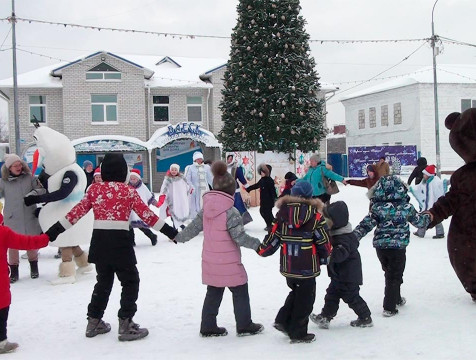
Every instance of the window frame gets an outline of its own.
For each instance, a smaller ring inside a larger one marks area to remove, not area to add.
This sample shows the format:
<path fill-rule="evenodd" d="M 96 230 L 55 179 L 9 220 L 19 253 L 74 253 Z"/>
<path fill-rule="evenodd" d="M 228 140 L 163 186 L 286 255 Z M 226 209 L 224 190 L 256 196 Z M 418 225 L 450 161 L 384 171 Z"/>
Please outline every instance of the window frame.
<path fill-rule="evenodd" d="M 169 123 L 170 121 L 170 96 L 168 95 L 153 95 L 152 97 L 153 111 L 153 122 L 156 123 Z M 155 108 L 166 108 L 167 110 L 167 120 L 156 120 L 155 115 Z M 154 103 L 154 98 L 160 98 L 158 97 L 167 98 L 167 103 Z"/>
<path fill-rule="evenodd" d="M 122 73 L 118 71 L 87 71 L 86 74 L 86 81 L 89 82 L 121 82 L 122 80 Z M 88 79 L 88 74 L 95 74 L 93 75 L 100 74 L 102 78 L 92 79 Z M 106 75 L 110 75 L 108 74 L 115 74 L 113 75 L 119 74 L 120 77 L 117 79 L 112 78 L 107 80 Z"/>
<path fill-rule="evenodd" d="M 203 96 L 188 96 L 186 97 L 187 107 L 187 121 L 190 122 L 203 122 Z M 200 108 L 200 120 L 196 120 L 190 119 L 190 116 L 189 109 Z M 193 98 L 200 98 L 200 103 L 192 103 L 188 101 L 192 99 Z"/>
<path fill-rule="evenodd" d="M 376 118 L 377 120 L 376 111 L 376 107 L 370 107 L 369 110 L 369 128 L 375 128 L 377 125 L 377 123 Z"/>
<path fill-rule="evenodd" d="M 399 125 L 403 124 L 402 109 L 401 102 L 399 102 L 393 104 L 393 124 L 395 125 Z M 397 122 L 398 118 L 400 120 Z"/>
<path fill-rule="evenodd" d="M 365 129 L 365 110 L 363 109 L 359 110 L 358 111 L 358 129 Z"/>
<path fill-rule="evenodd" d="M 42 109 L 42 112 L 44 116 L 44 121 L 38 121 L 39 124 L 46 124 L 47 122 L 47 96 L 45 95 L 27 95 L 29 96 L 28 101 L 29 99 L 29 124 L 33 126 L 34 126 L 34 122 L 32 122 L 32 108 L 34 107 Z M 39 104 L 32 103 L 31 98 L 34 97 L 44 98 L 44 103 L 37 103 Z"/>
<path fill-rule="evenodd" d="M 90 94 L 91 108 L 90 106 L 91 112 L 91 124 L 94 125 L 99 125 L 118 124 L 119 122 L 119 114 L 117 94 Z M 102 121 L 97 121 L 93 120 L 93 106 L 102 106 L 103 108 L 103 117 L 104 117 Z M 108 102 L 104 101 L 100 102 L 93 102 L 93 96 L 115 96 L 115 102 Z M 112 105 L 116 106 L 115 107 L 115 115 L 116 119 L 114 120 L 107 120 L 107 107 Z"/>

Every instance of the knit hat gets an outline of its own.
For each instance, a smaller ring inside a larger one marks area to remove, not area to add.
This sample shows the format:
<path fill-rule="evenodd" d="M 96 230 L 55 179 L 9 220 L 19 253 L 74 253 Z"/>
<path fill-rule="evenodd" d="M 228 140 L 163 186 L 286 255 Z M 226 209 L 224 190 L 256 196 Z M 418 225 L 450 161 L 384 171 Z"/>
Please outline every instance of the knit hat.
<path fill-rule="evenodd" d="M 285 181 L 286 180 L 292 181 L 297 180 L 297 176 L 292 172 L 287 172 L 284 177 Z"/>
<path fill-rule="evenodd" d="M 211 165 L 211 170 L 214 177 L 213 180 L 213 190 L 221 191 L 233 196 L 235 192 L 236 187 L 236 183 L 233 177 L 227 171 L 227 166 L 225 162 L 221 161 L 216 161 Z"/>
<path fill-rule="evenodd" d="M 87 160 L 86 159 L 83 163 L 83 169 L 85 169 L 89 166 L 93 166 L 93 163 L 91 161 Z"/>
<path fill-rule="evenodd" d="M 18 155 L 14 154 L 5 154 L 4 159 L 4 163 L 6 168 L 9 169 L 13 164 L 14 163 L 18 161 L 22 161 L 20 157 Z"/>
<path fill-rule="evenodd" d="M 341 201 L 337 201 L 325 206 L 323 210 L 324 216 L 332 221 L 332 229 L 340 228 L 348 224 L 349 219 L 349 215 L 348 208 L 345 202 Z"/>
<path fill-rule="evenodd" d="M 128 169 L 126 161 L 121 153 L 107 153 L 104 158 L 101 164 L 101 173 L 103 181 L 109 181 L 126 182 L 128 175 Z"/>
<path fill-rule="evenodd" d="M 434 165 L 429 165 L 421 172 L 424 174 L 428 176 L 435 176 L 436 172 L 436 166 Z"/>
<path fill-rule="evenodd" d="M 368 172 L 374 172 L 374 173 L 376 172 L 374 166 L 372 165 L 368 165 L 366 169 Z"/>
<path fill-rule="evenodd" d="M 291 195 L 306 198 L 311 198 L 313 193 L 313 189 L 311 183 L 307 181 L 300 181 L 295 184 L 291 189 Z"/>
<path fill-rule="evenodd" d="M 202 159 L 202 160 L 204 159 L 203 154 L 199 151 L 197 151 L 193 153 L 193 162 L 194 162 L 198 159 Z"/>
<path fill-rule="evenodd" d="M 180 166 L 177 164 L 171 164 L 169 170 L 173 170 L 171 169 L 174 168 L 178 171 L 180 171 Z"/>
<path fill-rule="evenodd" d="M 315 161 L 319 163 L 321 160 L 320 155 L 318 154 L 314 154 L 310 157 L 310 161 Z"/>
<path fill-rule="evenodd" d="M 98 167 L 94 170 L 93 176 L 96 176 L 101 175 L 101 169 L 102 168 Z"/>
<path fill-rule="evenodd" d="M 133 176 L 139 179 L 140 181 L 141 179 L 141 174 L 139 169 L 134 169 L 134 168 L 130 171 L 130 175 L 131 177 Z"/>

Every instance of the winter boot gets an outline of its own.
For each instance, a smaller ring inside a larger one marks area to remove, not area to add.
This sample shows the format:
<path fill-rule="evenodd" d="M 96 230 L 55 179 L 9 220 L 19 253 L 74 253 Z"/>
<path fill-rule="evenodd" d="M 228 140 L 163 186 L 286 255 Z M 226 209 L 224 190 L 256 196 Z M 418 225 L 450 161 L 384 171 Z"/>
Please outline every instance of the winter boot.
<path fill-rule="evenodd" d="M 119 335 L 118 337 L 119 341 L 132 341 L 140 339 L 146 337 L 149 333 L 146 328 L 140 328 L 140 325 L 135 323 L 129 318 L 123 319 L 119 318 Z"/>
<path fill-rule="evenodd" d="M 373 325 L 373 323 L 371 318 L 370 316 L 365 318 L 360 318 L 360 317 L 356 320 L 350 322 L 350 325 L 353 327 L 372 327 Z"/>
<path fill-rule="evenodd" d="M 80 256 L 76 257 L 73 258 L 75 262 L 78 267 L 76 270 L 77 273 L 82 274 L 90 272 L 94 269 L 93 268 L 88 262 L 88 257 L 85 251 Z"/>
<path fill-rule="evenodd" d="M 383 310 L 382 316 L 383 315 L 385 317 L 392 317 L 396 315 L 397 313 L 398 315 L 398 310 L 396 309 L 394 310 Z"/>
<path fill-rule="evenodd" d="M 226 336 L 228 333 L 225 327 L 216 327 L 215 329 L 206 331 L 200 330 L 200 336 L 203 337 L 213 337 Z"/>
<path fill-rule="evenodd" d="M 253 335 L 261 333 L 264 329 L 264 326 L 261 324 L 251 322 L 246 328 L 241 329 L 237 329 L 237 336 L 244 336 Z"/>
<path fill-rule="evenodd" d="M 10 269 L 10 283 L 12 284 L 19 280 L 19 265 L 9 265 Z"/>
<path fill-rule="evenodd" d="M 284 325 L 280 323 L 275 322 L 273 325 L 274 328 L 279 331 L 287 335 L 287 331 Z"/>
<path fill-rule="evenodd" d="M 310 316 L 310 320 L 316 324 L 317 324 L 320 329 L 329 329 L 329 326 L 331 318 L 326 317 L 321 314 L 315 315 L 317 314 L 311 314 Z"/>
<path fill-rule="evenodd" d="M 76 273 L 75 264 L 71 261 L 67 262 L 61 262 L 59 266 L 59 278 L 50 282 L 53 285 L 70 284 L 75 283 L 76 279 L 75 274 L 76 276 Z"/>
<path fill-rule="evenodd" d="M 59 247 L 58 250 L 56 254 L 54 256 L 55 259 L 60 259 L 62 257 L 61 250 Z"/>
<path fill-rule="evenodd" d="M 38 265 L 38 261 L 30 261 L 30 274 L 32 279 L 35 279 L 39 277 Z"/>
<path fill-rule="evenodd" d="M 16 343 L 11 343 L 6 340 L 8 339 L 6 339 L 0 342 L 0 354 L 3 354 L 13 352 L 18 346 L 18 344 Z"/>
<path fill-rule="evenodd" d="M 406 298 L 402 297 L 401 298 L 397 303 L 396 306 L 398 307 L 402 306 L 406 304 Z"/>
<path fill-rule="evenodd" d="M 86 337 L 90 338 L 100 334 L 104 334 L 110 332 L 111 328 L 110 324 L 105 322 L 101 319 L 97 319 L 89 317 L 87 318 L 88 322 L 86 330 Z"/>
<path fill-rule="evenodd" d="M 316 340 L 316 338 L 314 334 L 310 333 L 300 338 L 291 338 L 290 344 L 298 343 L 310 343 Z"/>

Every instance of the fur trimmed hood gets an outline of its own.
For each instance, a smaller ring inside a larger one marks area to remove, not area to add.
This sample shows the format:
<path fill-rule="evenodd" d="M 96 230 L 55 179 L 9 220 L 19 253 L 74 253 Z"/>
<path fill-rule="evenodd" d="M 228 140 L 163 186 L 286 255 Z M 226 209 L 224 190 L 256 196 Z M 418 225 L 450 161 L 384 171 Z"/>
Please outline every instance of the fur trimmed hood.
<path fill-rule="evenodd" d="M 4 163 L 1 168 L 1 178 L 5 181 L 7 181 L 10 175 L 10 171 L 9 170 Z M 29 167 L 25 161 L 23 160 L 21 160 L 22 166 L 22 174 L 26 174 L 31 175 L 31 171 Z"/>
<path fill-rule="evenodd" d="M 324 208 L 324 204 L 320 199 L 316 198 L 312 198 L 306 199 L 307 198 L 298 197 L 290 195 L 287 195 L 281 198 L 280 198 L 276 201 L 275 205 L 278 209 L 285 205 L 291 203 L 302 203 L 308 205 L 315 206 L 321 214 Z"/>

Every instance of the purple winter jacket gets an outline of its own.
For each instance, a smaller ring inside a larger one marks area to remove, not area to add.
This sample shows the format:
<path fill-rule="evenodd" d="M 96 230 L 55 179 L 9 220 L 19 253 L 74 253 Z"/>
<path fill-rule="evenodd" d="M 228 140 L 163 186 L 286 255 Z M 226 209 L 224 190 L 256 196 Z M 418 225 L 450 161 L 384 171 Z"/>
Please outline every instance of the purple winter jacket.
<path fill-rule="evenodd" d="M 196 218 L 174 239 L 178 242 L 186 242 L 203 230 L 204 236 L 202 255 L 202 284 L 218 287 L 234 287 L 247 283 L 247 274 L 241 260 L 240 245 L 256 250 L 260 244 L 259 240 L 248 235 L 244 231 L 241 215 L 237 209 L 233 207 L 234 197 L 220 191 L 212 191 L 206 193 L 203 197 L 203 209 L 198 213 Z"/>

